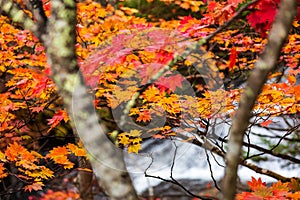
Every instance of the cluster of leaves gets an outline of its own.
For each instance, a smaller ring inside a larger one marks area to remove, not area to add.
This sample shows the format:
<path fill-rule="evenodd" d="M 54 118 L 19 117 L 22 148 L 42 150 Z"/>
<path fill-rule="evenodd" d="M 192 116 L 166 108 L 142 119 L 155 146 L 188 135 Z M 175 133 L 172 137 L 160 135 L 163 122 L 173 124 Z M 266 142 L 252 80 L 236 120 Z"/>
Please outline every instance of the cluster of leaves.
<path fill-rule="evenodd" d="M 39 153 L 35 151 L 30 151 L 16 142 L 9 145 L 4 152 L 0 151 L 0 175 L 1 179 L 5 179 L 8 175 L 12 175 L 23 181 L 26 185 L 24 187 L 24 191 L 41 190 L 44 185 L 43 181 L 44 182 L 54 177 L 54 171 L 47 166 L 51 160 L 56 164 L 61 166 L 65 169 L 73 168 L 74 163 L 69 160 L 67 156 L 73 154 L 76 156 L 86 156 L 85 152 L 82 146 L 78 146 L 70 143 L 65 146 L 57 147 L 52 150 L 46 155 L 44 156 Z M 6 164 L 14 167 L 16 172 L 11 171 L 7 168 L 5 168 Z"/>
<path fill-rule="evenodd" d="M 177 1 L 171 0 L 161 0 L 159 1 L 163 2 L 168 5 L 174 3 L 172 4 L 178 5 L 182 8 L 188 10 L 190 9 L 192 12 L 198 12 L 200 10 L 200 6 L 204 5 L 204 2 L 202 1 L 185 0 L 178 0 L 180 1 L 176 0 Z M 147 2 L 153 2 L 153 0 L 147 0 Z"/>
<path fill-rule="evenodd" d="M 120 117 L 115 119 L 115 123 L 125 123 L 124 127 L 133 127 L 132 129 L 120 130 L 115 139 L 116 144 L 132 153 L 138 153 L 141 149 L 142 138 L 150 136 L 154 138 L 165 138 L 174 137 L 180 131 L 198 132 L 196 127 L 207 128 L 207 120 L 215 118 L 228 118 L 235 112 L 242 90 L 240 86 L 244 82 L 267 41 L 265 37 L 273 21 L 279 4 L 279 0 L 261 0 L 251 6 L 252 12 L 245 11 L 243 16 L 236 23 L 214 37 L 204 46 L 185 55 L 186 51 L 196 42 L 209 35 L 233 17 L 239 8 L 249 2 L 244 0 L 213 1 L 161 0 L 166 6 L 172 4 L 199 14 L 201 20 L 190 16 L 182 16 L 170 21 L 155 19 L 151 22 L 133 15 L 137 11 L 133 8 L 121 7 L 118 11 L 109 4 L 105 9 L 97 3 L 89 0 L 77 3 L 77 56 L 87 83 L 95 93 L 95 106 L 107 122 L 115 111 Z M 45 150 L 39 142 L 39 138 L 54 135 L 54 137 L 65 137 L 68 133 L 66 126 L 68 119 L 65 111 L 60 108 L 61 102 L 57 95 L 55 86 L 47 75 L 51 74 L 46 62 L 46 55 L 43 47 L 31 33 L 19 27 L 4 16 L 0 15 L 0 75 L 4 82 L 0 81 L 0 178 L 4 179 L 9 176 L 14 176 L 26 183 L 25 190 L 40 190 L 46 181 L 54 177 L 54 171 L 48 167 L 52 162 L 68 170 L 75 166 L 68 158 L 71 154 L 77 156 L 86 156 L 81 145 L 68 143 Z M 269 79 L 257 101 L 253 114 L 260 116 L 278 116 L 284 114 L 295 114 L 300 112 L 300 87 L 295 77 L 300 73 L 299 63 L 300 53 L 299 33 L 297 29 L 300 24 L 295 20 L 291 33 L 278 61 L 282 68 L 270 75 Z M 51 15 L 51 1 L 42 1 L 47 17 Z M 221 88 L 215 80 L 223 81 L 226 88 Z M 267 126 L 273 121 L 267 120 L 260 125 Z M 182 128 L 182 122 L 193 125 Z M 25 8 L 23 0 L 17 2 Z M 172 130 L 181 126 L 177 133 Z M 164 123 L 159 123 L 159 119 L 165 119 Z M 128 113 L 123 112 L 129 106 Z M 18 169 L 14 173 L 10 168 Z M 149 5 L 155 1 L 148 0 Z"/>
<path fill-rule="evenodd" d="M 44 148 L 44 145 L 54 137 L 59 137 L 64 138 L 68 133 L 68 128 L 63 126 L 62 123 L 68 123 L 68 117 L 65 111 L 57 106 L 61 105 L 54 83 L 47 75 L 51 74 L 46 62 L 46 56 L 44 47 L 40 44 L 37 38 L 28 31 L 18 27 L 18 24 L 12 23 L 7 17 L 0 15 L 0 41 L 1 45 L 0 50 L 0 67 L 1 83 L 0 88 L 1 92 L 0 97 L 0 140 L 1 144 L 0 157 L 0 172 L 1 182 L 9 179 L 13 177 L 23 183 L 22 187 L 26 191 L 41 190 L 44 182 L 53 179 L 56 172 L 53 167 L 60 166 L 65 169 L 70 169 L 75 164 L 68 159 L 70 154 L 77 156 L 85 156 L 84 151 L 82 146 L 64 142 L 67 146 L 61 146 L 56 148 L 50 147 Z"/>
<path fill-rule="evenodd" d="M 300 199 L 300 185 L 299 180 L 293 179 L 292 178 L 290 182 L 283 183 L 280 181 L 274 183 L 269 187 L 267 187 L 265 182 L 262 182 L 261 178 L 257 179 L 256 179 L 252 177 L 252 181 L 248 181 L 248 185 L 251 190 L 251 192 L 243 192 L 237 195 L 236 199 L 239 200 L 253 199 L 258 200 L 285 200 L 287 199 L 292 200 L 296 200 Z"/>
<path fill-rule="evenodd" d="M 41 196 L 43 197 L 37 198 L 33 196 L 31 196 L 30 195 L 29 200 L 57 200 L 74 199 L 79 199 L 80 197 L 80 195 L 75 191 L 69 190 L 71 191 L 57 191 L 49 190 L 44 194 Z"/>
<path fill-rule="evenodd" d="M 217 29 L 208 27 L 213 24 L 221 25 L 234 15 L 238 7 L 243 1 L 214 2 L 210 1 L 202 19 L 197 19 L 185 16 L 182 20 L 174 21 L 169 26 L 165 23 L 159 24 L 162 29 L 153 28 L 158 25 L 154 23 L 135 24 L 127 27 L 119 27 L 125 29 L 130 28 L 130 30 L 125 30 L 111 38 L 106 40 L 99 51 L 95 52 L 81 65 L 87 84 L 94 88 L 96 97 L 96 108 L 103 109 L 107 104 L 110 109 L 116 109 L 123 108 L 138 93 L 135 106 L 128 113 L 134 121 L 129 120 L 129 125 L 138 124 L 144 126 L 167 113 L 167 125 L 173 128 L 179 125 L 180 121 L 199 117 L 204 119 L 232 114 L 238 103 L 240 94 L 243 90 L 237 89 L 234 80 L 239 78 L 242 83 L 247 77 L 248 72 L 252 70 L 257 57 L 266 43 L 265 39 L 254 33 L 251 36 L 247 30 L 238 30 L 233 28 L 216 35 L 206 47 L 211 49 L 215 54 L 210 51 L 204 54 L 205 50 L 193 53 L 187 58 L 177 58 L 175 54 L 180 55 L 193 41 L 209 35 Z M 282 72 L 273 73 L 270 77 L 270 82 L 264 88 L 255 107 L 254 113 L 261 116 L 277 116 L 283 114 L 294 114 L 299 112 L 299 88 L 296 84 L 296 72 L 292 71 L 287 75 Z M 282 55 L 280 62 L 288 64 L 297 70 L 299 53 L 294 47 L 299 46 L 297 41 L 298 33 L 290 35 Z M 186 78 L 194 79 L 193 90 L 201 93 L 201 98 L 197 98 L 186 95 L 178 95 L 180 89 L 186 89 L 183 83 Z M 212 76 L 205 80 L 206 86 L 200 83 L 198 79 L 193 78 L 197 72 L 195 70 L 186 75 L 187 69 L 195 68 L 203 72 L 205 67 L 209 67 L 211 71 L 204 73 Z M 214 83 L 208 82 L 219 78 L 226 83 L 227 91 L 220 90 L 216 91 L 203 92 L 212 88 Z M 129 141 L 131 136 L 129 131 L 120 135 L 118 144 L 130 147 L 128 152 L 132 152 Z M 222 5 L 230 10 L 231 15 L 224 19 L 221 15 L 210 13 L 222 9 L 216 7 Z M 153 127 L 140 135 L 155 132 L 159 129 L 164 129 L 164 125 Z M 194 63 L 209 62 L 212 58 L 217 62 L 211 62 L 204 67 Z M 168 136 L 163 131 L 154 136 L 162 138 Z M 134 152 L 138 149 L 140 144 L 135 139 Z M 282 78 L 289 80 L 278 84 L 277 80 Z M 164 72 L 159 74 L 165 67 L 166 63 L 169 67 Z M 175 73 L 175 71 L 181 72 L 185 77 Z M 299 27 L 296 20 L 293 27 Z M 142 129 L 133 131 L 146 131 Z M 96 40 L 94 44 L 100 44 Z M 158 74 L 158 78 L 152 79 Z M 218 105 L 216 109 L 212 105 Z M 211 73 L 217 71 L 221 73 Z M 209 48 L 212 43 L 214 46 Z"/>

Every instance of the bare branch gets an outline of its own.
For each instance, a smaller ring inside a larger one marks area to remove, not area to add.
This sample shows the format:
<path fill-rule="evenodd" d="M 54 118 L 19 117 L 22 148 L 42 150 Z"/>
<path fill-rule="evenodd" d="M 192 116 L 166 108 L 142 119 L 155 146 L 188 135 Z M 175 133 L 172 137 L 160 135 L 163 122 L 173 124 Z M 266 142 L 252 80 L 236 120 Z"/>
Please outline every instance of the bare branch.
<path fill-rule="evenodd" d="M 29 5 L 35 19 L 39 28 L 40 35 L 45 34 L 46 30 L 46 25 L 48 21 L 48 19 L 46 15 L 44 10 L 42 1 L 40 0 L 29 0 L 28 6 Z"/>
<path fill-rule="evenodd" d="M 279 174 L 273 171 L 262 168 L 254 164 L 248 162 L 244 160 L 245 161 L 242 160 L 241 159 L 239 164 L 252 170 L 258 173 L 274 178 L 278 180 L 284 181 L 288 181 L 290 179 Z M 196 140 L 193 141 L 193 144 L 198 145 L 196 146 L 202 147 L 223 158 L 225 158 L 226 154 L 222 152 L 219 148 L 213 145 L 205 136 L 202 136 L 198 137 L 197 135 Z"/>
<path fill-rule="evenodd" d="M 159 176 L 157 176 L 151 175 L 147 173 L 148 169 L 150 168 L 153 163 L 153 159 L 151 156 L 151 162 L 144 172 L 145 177 L 148 177 L 157 179 L 174 184 L 178 186 L 182 189 L 189 195 L 193 197 L 200 198 L 198 199 L 205 200 L 211 200 L 214 198 L 200 196 L 195 194 L 190 191 L 180 183 L 173 177 L 173 170 L 175 165 L 175 161 L 177 153 L 177 150 L 178 148 L 174 142 L 173 144 L 175 145 L 175 149 L 172 161 L 172 163 L 170 171 L 170 179 L 166 179 Z"/>
<path fill-rule="evenodd" d="M 244 134 L 247 129 L 251 115 L 251 110 L 252 110 L 256 99 L 260 92 L 262 87 L 266 80 L 268 75 L 276 66 L 276 62 L 279 56 L 282 47 L 287 37 L 297 10 L 297 0 L 282 0 L 274 23 L 269 35 L 269 40 L 262 55 L 255 64 L 255 69 L 251 74 L 247 82 L 247 85 L 240 101 L 239 107 L 234 117 L 232 126 L 230 130 L 230 134 L 228 147 L 228 151 L 226 157 L 226 162 L 227 166 L 225 172 L 223 194 L 225 200 L 233 200 L 235 196 L 237 180 L 237 171 L 239 163 L 240 163 L 242 146 Z"/>

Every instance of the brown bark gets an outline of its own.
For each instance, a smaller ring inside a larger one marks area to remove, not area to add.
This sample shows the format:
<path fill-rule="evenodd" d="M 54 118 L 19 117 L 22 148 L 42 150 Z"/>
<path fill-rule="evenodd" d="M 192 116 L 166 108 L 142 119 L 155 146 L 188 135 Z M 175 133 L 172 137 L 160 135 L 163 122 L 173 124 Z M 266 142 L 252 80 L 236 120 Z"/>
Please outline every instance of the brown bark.
<path fill-rule="evenodd" d="M 248 80 L 245 90 L 242 95 L 238 109 L 233 119 L 232 127 L 231 127 L 229 135 L 230 135 L 228 146 L 228 151 L 226 157 L 226 165 L 223 190 L 224 200 L 233 200 L 236 192 L 237 178 L 237 170 L 241 160 L 241 153 L 244 134 L 247 129 L 254 104 L 270 72 L 274 69 L 282 47 L 287 37 L 297 10 L 297 0 L 282 0 L 276 17 L 268 38 L 268 42 L 261 57 L 256 61 L 255 67 Z"/>

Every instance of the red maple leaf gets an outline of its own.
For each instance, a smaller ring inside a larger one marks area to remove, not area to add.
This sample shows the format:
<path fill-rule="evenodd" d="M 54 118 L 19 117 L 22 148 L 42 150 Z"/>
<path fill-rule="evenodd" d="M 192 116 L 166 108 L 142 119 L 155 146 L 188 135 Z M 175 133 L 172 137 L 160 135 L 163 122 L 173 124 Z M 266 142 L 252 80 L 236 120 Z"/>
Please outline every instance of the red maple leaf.
<path fill-rule="evenodd" d="M 169 89 L 173 92 L 176 90 L 176 87 L 181 88 L 182 86 L 182 81 L 186 80 L 179 74 L 177 74 L 177 75 L 165 77 L 162 77 L 158 79 L 158 83 L 161 89 L 162 88 Z"/>
<path fill-rule="evenodd" d="M 217 3 L 215 2 L 209 2 L 208 7 L 207 5 L 207 9 L 210 11 L 213 11 L 217 5 Z"/>
<path fill-rule="evenodd" d="M 266 31 L 269 30 L 273 22 L 278 9 L 278 5 L 280 1 L 281 0 L 262 0 L 258 2 L 255 7 L 258 10 L 256 10 L 248 15 L 247 17 L 248 21 L 255 30 L 261 33 L 262 37 L 266 36 Z"/>
<path fill-rule="evenodd" d="M 44 106 L 39 106 L 37 107 L 30 107 L 30 110 L 33 112 L 37 112 L 37 113 L 41 112 L 44 108 Z"/>
<path fill-rule="evenodd" d="M 51 127 L 48 131 L 48 132 L 58 125 L 63 119 L 66 123 L 68 120 L 68 116 L 65 110 L 60 110 L 56 112 L 52 118 L 47 120 L 48 121 L 48 125 L 51 125 Z"/>
<path fill-rule="evenodd" d="M 231 4 L 236 4 L 243 3 L 244 0 L 228 0 L 228 3 Z"/>
<path fill-rule="evenodd" d="M 262 121 L 261 126 L 266 127 L 274 121 L 271 120 L 267 120 L 263 122 Z"/>
<path fill-rule="evenodd" d="M 233 70 L 234 64 L 235 66 L 237 56 L 237 52 L 235 47 L 234 47 L 231 49 L 229 61 L 229 65 L 228 66 L 230 71 Z"/>

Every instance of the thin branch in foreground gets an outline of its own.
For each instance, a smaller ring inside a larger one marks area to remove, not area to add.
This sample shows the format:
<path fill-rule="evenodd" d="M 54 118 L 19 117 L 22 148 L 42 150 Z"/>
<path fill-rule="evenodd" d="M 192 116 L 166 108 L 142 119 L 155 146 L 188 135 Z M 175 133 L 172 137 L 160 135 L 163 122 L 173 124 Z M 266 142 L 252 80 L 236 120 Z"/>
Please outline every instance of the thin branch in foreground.
<path fill-rule="evenodd" d="M 213 172 L 212 167 L 209 156 L 207 152 L 207 149 L 203 149 L 205 150 L 206 157 L 210 172 L 211 177 L 217 190 L 221 191 L 221 190 L 218 185 L 216 179 L 215 180 Z"/>
<path fill-rule="evenodd" d="M 173 145 L 174 144 L 175 145 L 175 149 L 173 157 L 172 162 L 170 173 L 170 175 L 171 181 L 170 179 L 166 179 L 159 176 L 149 175 L 147 172 L 152 165 L 153 163 L 153 157 L 151 157 L 151 161 L 149 165 L 145 170 L 144 173 L 145 177 L 148 177 L 158 179 L 166 182 L 171 183 L 176 185 L 182 189 L 190 196 L 198 198 L 202 200 L 213 200 L 214 198 L 205 197 L 197 195 L 193 193 L 186 188 L 173 177 L 173 170 L 175 165 L 175 161 L 177 153 L 177 150 L 178 148 L 174 141 Z"/>
<path fill-rule="evenodd" d="M 291 179 L 286 177 L 285 177 L 275 172 L 258 166 L 254 164 L 250 163 L 246 161 L 241 160 L 240 159 L 239 164 L 252 170 L 260 174 L 262 174 L 284 182 L 285 182 Z M 208 141 L 205 136 L 197 136 L 195 140 L 194 140 L 192 144 L 205 148 L 215 154 L 225 159 L 226 153 L 222 152 L 217 146 L 215 146 Z"/>

